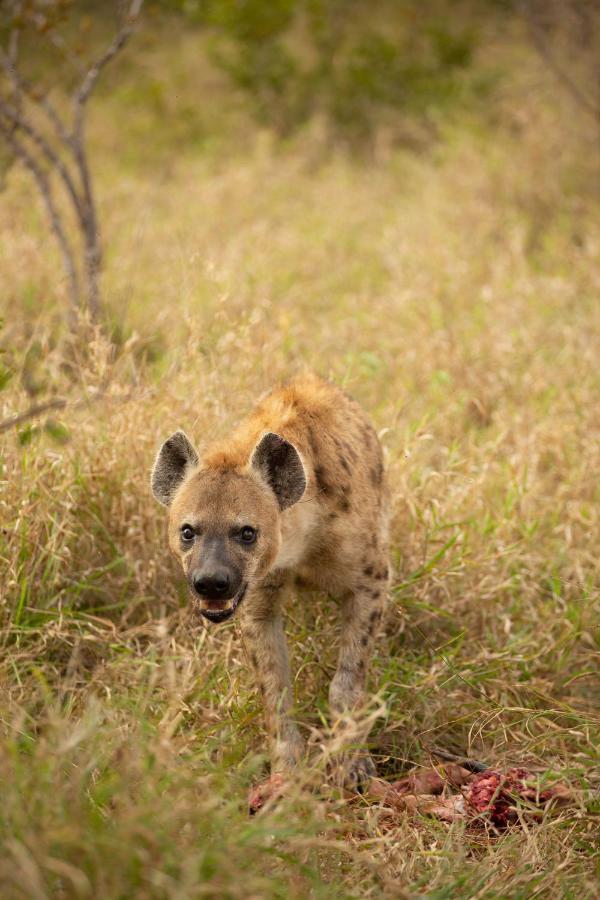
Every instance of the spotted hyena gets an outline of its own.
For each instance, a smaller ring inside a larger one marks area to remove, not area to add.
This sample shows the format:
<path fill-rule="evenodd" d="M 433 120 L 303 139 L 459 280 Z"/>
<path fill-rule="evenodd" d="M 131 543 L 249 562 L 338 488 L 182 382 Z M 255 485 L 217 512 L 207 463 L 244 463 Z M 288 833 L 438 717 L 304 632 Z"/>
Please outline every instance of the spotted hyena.
<path fill-rule="evenodd" d="M 302 754 L 302 740 L 292 716 L 292 688 L 282 614 L 285 593 L 294 582 L 338 596 L 343 606 L 339 659 L 328 693 L 333 717 L 362 703 L 368 663 L 387 598 L 389 578 L 385 488 L 382 450 L 375 431 L 361 407 L 336 386 L 307 373 L 272 391 L 227 439 L 199 455 L 183 431 L 176 432 L 160 448 L 151 477 L 154 496 L 169 509 L 169 545 L 181 562 L 197 611 L 210 623 L 222 623 L 237 614 L 263 699 L 272 746 L 273 771 L 293 765 Z M 347 772 L 347 783 L 357 785 L 374 770 L 367 754 L 354 757 Z"/>

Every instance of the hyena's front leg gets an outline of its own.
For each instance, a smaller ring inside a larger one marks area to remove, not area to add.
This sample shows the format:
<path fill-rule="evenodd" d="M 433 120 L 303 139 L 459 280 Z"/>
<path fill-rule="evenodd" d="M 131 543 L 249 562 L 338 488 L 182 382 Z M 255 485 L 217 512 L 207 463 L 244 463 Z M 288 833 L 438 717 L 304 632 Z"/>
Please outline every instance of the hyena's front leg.
<path fill-rule="evenodd" d="M 285 585 L 281 581 L 270 578 L 260 588 L 256 588 L 244 599 L 241 620 L 244 643 L 255 673 L 263 702 L 271 745 L 272 772 L 293 768 L 303 754 L 303 741 L 292 717 L 293 697 L 290 669 L 281 608 Z"/>
<path fill-rule="evenodd" d="M 358 585 L 343 599 L 341 615 L 341 642 L 337 668 L 329 690 L 330 706 L 334 720 L 339 716 L 361 706 L 365 699 L 365 688 L 368 666 L 373 649 L 376 635 L 388 594 L 388 570 L 386 561 L 378 566 L 370 566 Z M 345 765 L 344 779 L 346 786 L 352 789 L 359 788 L 367 779 L 375 774 L 375 767 L 369 754 L 359 752 L 350 755 L 349 761 Z"/>

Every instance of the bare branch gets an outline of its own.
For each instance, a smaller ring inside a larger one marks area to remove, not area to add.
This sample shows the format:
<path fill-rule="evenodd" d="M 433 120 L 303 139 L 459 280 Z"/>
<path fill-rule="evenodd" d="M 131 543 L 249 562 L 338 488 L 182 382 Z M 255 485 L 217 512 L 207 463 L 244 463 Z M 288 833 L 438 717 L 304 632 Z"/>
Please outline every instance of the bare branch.
<path fill-rule="evenodd" d="M 10 79 L 13 89 L 13 99 L 16 109 L 20 111 L 22 107 L 22 96 L 23 92 L 16 74 L 16 63 L 18 56 L 20 30 L 15 25 L 10 32 L 8 46 L 8 52 L 6 55 L 6 69 Z M 21 4 L 19 3 L 16 7 L 17 13 L 21 12 Z"/>
<path fill-rule="evenodd" d="M 47 96 L 40 95 L 33 87 L 18 71 L 16 67 L 16 63 L 12 62 L 7 54 L 0 47 L 0 64 L 7 74 L 11 81 L 16 92 L 25 94 L 45 112 L 48 119 L 53 126 L 58 137 L 68 146 L 70 142 L 70 136 L 63 122 L 55 108 Z"/>
<path fill-rule="evenodd" d="M 103 69 L 121 51 L 133 32 L 144 0 L 127 0 L 127 13 L 114 40 L 101 56 L 88 68 L 72 97 L 72 125 L 66 123 L 46 94 L 37 90 L 18 72 L 17 63 L 19 34 L 16 28 L 11 32 L 7 49 L 0 48 L 0 68 L 4 70 L 12 87 L 0 100 L 0 132 L 15 155 L 32 173 L 40 191 L 49 216 L 51 227 L 59 243 L 70 287 L 71 297 L 74 308 L 81 300 L 79 293 L 79 274 L 85 283 L 87 295 L 87 305 L 93 321 L 98 321 L 100 313 L 99 279 L 101 264 L 101 242 L 94 194 L 85 141 L 84 120 L 86 105 Z M 52 193 L 54 172 L 62 183 L 74 208 L 83 245 L 84 255 L 78 271 L 73 248 L 67 237 L 63 220 Z M 44 14 L 28 8 L 27 16 L 40 31 L 47 31 L 50 39 L 64 52 L 68 49 L 60 35 L 51 35 L 51 24 Z M 30 113 L 32 107 L 43 111 L 54 132 L 50 134 Z M 22 0 L 15 0 L 17 11 L 22 7 Z"/>
<path fill-rule="evenodd" d="M 121 50 L 132 34 L 144 0 L 132 0 L 123 25 L 112 43 L 98 60 L 89 69 L 73 98 L 74 110 L 74 134 L 80 133 L 82 125 L 83 108 L 95 86 L 101 72 L 105 67 Z"/>
<path fill-rule="evenodd" d="M 544 38 L 543 33 L 528 4 L 527 0 L 520 0 L 517 5 L 526 22 L 534 45 L 539 54 L 558 79 L 571 95 L 578 105 L 592 115 L 596 120 L 600 121 L 600 108 L 584 94 L 578 86 L 556 60 Z"/>
<path fill-rule="evenodd" d="M 0 97 L 0 112 L 13 123 L 14 128 L 23 131 L 40 150 L 46 158 L 55 168 L 61 177 L 70 196 L 80 221 L 84 224 L 85 220 L 85 215 L 71 175 L 60 157 L 53 149 L 42 134 L 27 120 L 22 112 L 9 106 Z"/>
<path fill-rule="evenodd" d="M 65 409 L 74 410 L 83 408 L 96 401 L 106 399 L 113 403 L 127 403 L 135 396 L 132 390 L 120 396 L 107 393 L 108 384 L 103 387 L 78 399 L 70 400 L 63 398 L 54 398 L 31 406 L 22 413 L 14 415 L 0 422 L 0 434 L 17 427 L 30 419 L 35 418 L 51 410 Z"/>
<path fill-rule="evenodd" d="M 93 321 L 97 321 L 100 313 L 100 299 L 98 281 L 98 277 L 101 265 L 101 250 L 99 226 L 97 220 L 95 202 L 83 134 L 81 132 L 73 135 L 71 147 L 79 170 L 83 194 L 83 202 L 85 209 L 85 214 L 81 221 L 85 247 L 85 266 L 87 277 L 87 301 Z"/>
<path fill-rule="evenodd" d="M 85 71 L 85 68 L 74 55 L 70 53 L 66 44 L 61 35 L 56 33 L 52 28 L 48 28 L 48 21 L 42 14 L 30 13 L 32 22 L 38 27 L 40 32 L 46 35 L 49 41 L 61 54 L 65 60 L 81 74 Z"/>
<path fill-rule="evenodd" d="M 79 295 L 79 289 L 78 278 L 72 250 L 63 227 L 59 212 L 54 200 L 50 182 L 45 172 L 38 164 L 23 144 L 16 137 L 10 125 L 0 116 L 0 130 L 9 146 L 17 158 L 19 158 L 32 174 L 36 181 L 49 217 L 51 228 L 57 239 L 63 259 L 63 263 L 68 276 L 71 300 L 73 307 L 77 307 Z"/>
<path fill-rule="evenodd" d="M 21 90 L 17 79 L 12 75 L 16 73 L 16 65 L 18 54 L 20 31 L 18 27 L 14 27 L 10 32 L 8 48 L 7 61 L 15 96 L 15 103 L 18 107 L 21 97 Z M 20 6 L 17 8 L 20 10 Z"/>
<path fill-rule="evenodd" d="M 13 67 L 15 66 L 18 54 L 18 48 L 19 36 L 20 32 L 18 27 L 14 27 L 11 32 L 9 39 L 9 48 L 8 57 Z"/>
<path fill-rule="evenodd" d="M 62 409 L 67 406 L 67 401 L 63 399 L 58 398 L 30 406 L 27 410 L 20 414 L 15 415 L 1 422 L 0 423 L 0 434 L 22 424 L 28 420 L 51 410 Z"/>
<path fill-rule="evenodd" d="M 99 311 L 99 299 L 98 276 L 101 264 L 100 237 L 92 186 L 83 133 L 85 105 L 94 88 L 103 69 L 122 49 L 132 34 L 144 0 L 131 0 L 127 15 L 119 32 L 112 43 L 91 67 L 73 97 L 73 128 L 70 145 L 80 171 L 85 209 L 87 214 L 84 227 L 85 245 L 85 259 L 88 289 L 88 303 L 93 319 L 97 319 Z"/>

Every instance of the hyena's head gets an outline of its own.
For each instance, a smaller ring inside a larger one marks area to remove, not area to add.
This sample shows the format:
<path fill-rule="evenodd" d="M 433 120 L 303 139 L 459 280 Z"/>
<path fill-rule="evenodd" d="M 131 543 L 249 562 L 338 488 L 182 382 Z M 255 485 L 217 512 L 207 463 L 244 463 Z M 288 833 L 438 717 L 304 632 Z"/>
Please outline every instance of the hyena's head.
<path fill-rule="evenodd" d="M 305 471 L 296 447 L 275 433 L 267 433 L 260 439 L 244 466 L 204 465 L 190 441 L 182 431 L 177 431 L 162 445 L 153 467 L 151 482 L 154 497 L 169 509 L 169 545 L 180 561 L 192 595 L 201 614 L 211 622 L 221 622 L 231 617 L 253 583 L 268 573 L 276 558 L 281 544 L 280 516 L 282 511 L 297 502 L 303 495 L 306 485 Z"/>

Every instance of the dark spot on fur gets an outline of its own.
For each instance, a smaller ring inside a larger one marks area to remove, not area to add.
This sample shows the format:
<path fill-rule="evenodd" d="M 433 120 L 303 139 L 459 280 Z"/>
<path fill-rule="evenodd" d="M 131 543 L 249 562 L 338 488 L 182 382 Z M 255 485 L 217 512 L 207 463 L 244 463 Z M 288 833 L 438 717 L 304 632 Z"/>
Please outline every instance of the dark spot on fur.
<path fill-rule="evenodd" d="M 365 670 L 365 663 L 363 659 L 360 659 L 358 663 L 358 670 L 362 672 Z"/>
<path fill-rule="evenodd" d="M 255 669 L 258 669 L 258 661 L 257 657 L 255 653 L 251 653 L 251 660 L 252 664 Z"/>
<path fill-rule="evenodd" d="M 296 575 L 294 578 L 294 585 L 300 589 L 310 588 L 311 584 L 310 581 L 301 575 Z"/>
<path fill-rule="evenodd" d="M 270 575 L 262 582 L 262 589 L 269 594 L 276 594 L 285 585 L 286 579 L 285 575 L 276 574 L 274 575 Z"/>
<path fill-rule="evenodd" d="M 262 696 L 264 697 L 266 693 L 266 691 L 265 687 L 263 683 L 260 683 L 259 686 L 259 690 Z"/>
<path fill-rule="evenodd" d="M 350 460 L 354 463 L 358 460 L 358 456 L 356 452 L 350 443 L 344 441 L 342 442 L 344 451 Z"/>
<path fill-rule="evenodd" d="M 361 639 L 361 644 L 364 648 L 365 647 L 368 645 L 368 637 L 367 635 L 363 635 Z"/>
<path fill-rule="evenodd" d="M 319 491 L 325 495 L 329 495 L 332 491 L 331 485 L 327 482 L 327 474 L 325 470 L 322 466 L 316 466 L 314 470 L 315 477 L 317 485 Z"/>
<path fill-rule="evenodd" d="M 372 576 L 374 571 L 373 566 L 369 565 L 364 568 L 363 572 L 365 576 L 370 577 Z"/>
<path fill-rule="evenodd" d="M 376 573 L 375 577 L 379 580 L 387 580 L 389 576 L 389 571 L 388 567 L 384 567 L 383 569 Z"/>
<path fill-rule="evenodd" d="M 351 664 L 345 663 L 341 663 L 338 667 L 338 672 L 343 672 L 349 674 L 354 674 L 355 670 L 355 666 Z"/>
<path fill-rule="evenodd" d="M 373 623 L 377 621 L 381 618 L 381 611 L 377 609 L 371 612 L 369 619 L 370 622 Z"/>
<path fill-rule="evenodd" d="M 338 505 L 338 508 L 343 512 L 348 512 L 350 509 L 350 503 L 347 497 L 343 496 L 340 501 Z"/>

